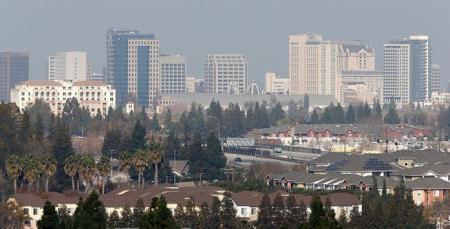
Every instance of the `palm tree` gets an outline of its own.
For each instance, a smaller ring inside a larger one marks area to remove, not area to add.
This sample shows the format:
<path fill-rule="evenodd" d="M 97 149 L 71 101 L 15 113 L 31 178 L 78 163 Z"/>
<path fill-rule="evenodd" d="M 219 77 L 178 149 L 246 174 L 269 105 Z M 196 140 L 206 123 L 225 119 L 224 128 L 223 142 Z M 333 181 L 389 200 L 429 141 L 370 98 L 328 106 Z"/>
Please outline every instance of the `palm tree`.
<path fill-rule="evenodd" d="M 109 173 L 110 173 L 111 169 L 111 162 L 109 158 L 105 156 L 102 156 L 100 161 L 97 165 L 97 167 L 98 171 L 102 178 L 102 194 L 106 193 L 105 192 L 105 180 Z"/>
<path fill-rule="evenodd" d="M 86 183 L 86 190 L 85 188 L 86 194 L 92 186 L 92 182 L 93 178 L 95 175 L 97 170 L 94 158 L 90 155 L 83 155 L 81 162 L 80 169 L 80 173 L 81 177 Z"/>
<path fill-rule="evenodd" d="M 24 175 L 26 179 L 28 182 L 28 193 L 29 191 L 30 193 L 32 184 L 37 180 L 40 174 L 39 171 L 38 165 L 38 161 L 35 156 L 29 154 L 25 157 L 24 164 Z M 37 190 L 39 190 L 39 183 L 37 183 Z"/>
<path fill-rule="evenodd" d="M 138 188 L 142 183 L 142 188 L 144 188 L 145 180 L 144 176 L 143 175 L 144 172 L 146 167 L 148 166 L 148 161 L 147 159 L 148 157 L 146 152 L 142 150 L 140 150 L 136 152 L 133 157 L 133 165 L 136 170 L 138 173 Z M 142 182 L 141 180 L 142 177 Z"/>
<path fill-rule="evenodd" d="M 133 161 L 131 155 L 128 153 L 123 153 L 120 155 L 119 166 L 119 170 L 123 172 L 126 172 L 127 176 L 129 174 L 129 170 L 133 163 Z"/>
<path fill-rule="evenodd" d="M 17 155 L 12 155 L 7 159 L 6 166 L 7 166 L 6 168 L 8 175 L 9 176 L 13 179 L 14 185 L 14 192 L 17 193 L 17 180 L 21 172 L 22 168 L 21 166 L 20 159 Z"/>
<path fill-rule="evenodd" d="M 55 158 L 49 155 L 44 155 L 40 157 L 40 164 L 39 166 L 43 176 L 45 179 L 45 191 L 47 192 L 50 190 L 48 189 L 49 183 L 49 177 L 53 176 L 55 174 L 57 167 L 57 162 Z"/>
<path fill-rule="evenodd" d="M 74 177 L 77 175 L 78 171 L 78 163 L 76 159 L 77 155 L 76 154 L 72 154 L 72 155 L 66 158 L 64 164 L 64 169 L 65 173 L 71 177 L 72 183 L 72 190 L 75 190 L 75 186 Z"/>
<path fill-rule="evenodd" d="M 150 147 L 149 158 L 150 161 L 153 165 L 155 170 L 154 179 L 154 185 L 157 186 L 159 182 L 158 173 L 158 166 L 162 159 L 163 148 L 161 142 L 162 141 L 154 141 L 154 142 L 150 144 L 149 149 Z"/>

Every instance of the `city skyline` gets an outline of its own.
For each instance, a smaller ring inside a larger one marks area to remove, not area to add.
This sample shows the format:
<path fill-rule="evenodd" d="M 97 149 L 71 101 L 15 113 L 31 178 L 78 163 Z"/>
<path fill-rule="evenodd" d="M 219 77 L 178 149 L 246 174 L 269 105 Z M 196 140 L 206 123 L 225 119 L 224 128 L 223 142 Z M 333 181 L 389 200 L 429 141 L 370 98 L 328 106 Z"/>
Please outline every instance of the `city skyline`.
<path fill-rule="evenodd" d="M 447 42 L 449 33 L 440 29 L 439 23 L 448 20 L 447 12 L 450 8 L 450 3 L 443 1 L 437 1 L 430 5 L 422 1 L 408 1 L 407 5 L 401 2 L 391 3 L 396 5 L 395 10 L 384 8 L 388 1 L 369 2 L 363 6 L 352 0 L 338 3 L 331 1 L 299 2 L 287 1 L 280 4 L 275 1 L 258 1 L 257 11 L 255 7 L 256 1 L 239 2 L 237 1 L 215 2 L 195 0 L 189 2 L 175 1 L 179 4 L 137 1 L 142 7 L 123 11 L 118 18 L 119 10 L 123 10 L 127 3 L 115 1 L 92 3 L 87 1 L 69 2 L 54 2 L 54 4 L 42 4 L 42 1 L 30 2 L 15 2 L 4 4 L 5 13 L 0 16 L 3 30 L 8 36 L 0 36 L 0 50 L 13 51 L 25 51 L 30 53 L 30 79 L 44 79 L 46 57 L 54 52 L 72 50 L 86 51 L 92 68 L 92 72 L 99 73 L 106 64 L 105 38 L 107 29 L 112 27 L 136 29 L 144 33 L 152 33 L 161 43 L 161 53 L 176 53 L 185 56 L 187 61 L 187 75 L 203 76 L 203 67 L 206 56 L 211 53 L 241 53 L 247 57 L 249 68 L 249 82 L 255 81 L 262 86 L 264 81 L 264 72 L 271 71 L 287 77 L 288 69 L 288 35 L 310 32 L 318 33 L 331 40 L 361 40 L 375 49 L 377 60 L 377 70 L 382 69 L 382 46 L 390 40 L 416 34 L 430 35 L 433 41 L 433 63 L 441 65 L 441 73 L 444 79 L 448 79 L 450 51 Z M 20 9 L 26 17 L 17 20 L 12 27 L 7 19 L 12 17 L 12 13 Z M 68 11 L 66 18 L 64 12 L 72 8 L 85 10 L 84 17 L 74 17 L 75 10 Z M 170 7 L 175 16 L 164 18 L 162 12 Z M 325 9 L 319 20 L 310 20 L 320 9 Z M 101 10 L 105 12 L 100 19 L 96 13 Z M 64 18 L 64 26 L 54 18 Z M 57 34 L 53 33 L 56 26 L 59 30 Z M 427 18 L 416 17 L 420 14 Z M 359 23 L 353 22 L 359 17 Z"/>

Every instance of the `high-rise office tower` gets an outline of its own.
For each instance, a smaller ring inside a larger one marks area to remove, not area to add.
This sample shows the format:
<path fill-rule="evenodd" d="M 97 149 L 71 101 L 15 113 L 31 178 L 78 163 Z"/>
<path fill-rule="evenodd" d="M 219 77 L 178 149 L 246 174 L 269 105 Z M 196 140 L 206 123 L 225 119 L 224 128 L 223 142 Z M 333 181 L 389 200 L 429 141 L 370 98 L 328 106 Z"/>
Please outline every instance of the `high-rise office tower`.
<path fill-rule="evenodd" d="M 440 69 L 440 65 L 436 64 L 432 64 L 431 69 L 431 93 L 434 92 L 441 92 L 441 82 Z"/>
<path fill-rule="evenodd" d="M 323 40 L 321 35 L 313 34 L 301 34 L 299 35 L 293 35 L 289 36 L 289 77 L 291 86 L 290 93 L 292 95 L 301 95 L 305 94 L 318 95 L 333 95 L 340 101 L 340 84 L 342 67 L 341 62 L 340 45 L 336 42 Z"/>
<path fill-rule="evenodd" d="M 117 104 L 120 106 L 128 102 L 128 100 L 134 100 L 140 105 L 153 109 L 156 105 L 158 97 L 160 73 L 159 58 L 159 40 L 155 39 L 154 34 L 140 34 L 137 30 L 117 29 L 109 29 L 107 33 L 107 73 L 106 82 L 114 86 L 117 94 Z"/>
<path fill-rule="evenodd" d="M 244 94 L 247 87 L 248 79 L 248 70 L 247 61 L 244 55 L 240 54 L 209 54 L 207 58 L 205 65 L 205 92 L 213 93 L 234 94 Z"/>
<path fill-rule="evenodd" d="M 393 40 L 388 44 L 384 44 L 384 96 L 385 102 L 389 102 L 392 99 L 398 103 L 404 104 L 412 102 L 420 102 L 427 101 L 431 95 L 431 42 L 429 36 L 411 36 L 408 38 L 397 40 Z"/>
<path fill-rule="evenodd" d="M 0 51 L 0 102 L 10 102 L 11 89 L 13 89 L 15 85 L 21 82 L 28 80 L 29 76 L 29 57 L 28 53 L 4 52 Z"/>
<path fill-rule="evenodd" d="M 47 74 L 47 78 L 50 80 L 61 80 L 80 81 L 85 81 L 88 77 L 88 70 L 87 57 L 86 52 L 72 51 L 67 52 L 57 52 L 50 55 L 48 59 Z"/>
<path fill-rule="evenodd" d="M 179 55 L 161 55 L 160 58 L 160 93 L 186 93 L 186 60 L 183 56 Z"/>

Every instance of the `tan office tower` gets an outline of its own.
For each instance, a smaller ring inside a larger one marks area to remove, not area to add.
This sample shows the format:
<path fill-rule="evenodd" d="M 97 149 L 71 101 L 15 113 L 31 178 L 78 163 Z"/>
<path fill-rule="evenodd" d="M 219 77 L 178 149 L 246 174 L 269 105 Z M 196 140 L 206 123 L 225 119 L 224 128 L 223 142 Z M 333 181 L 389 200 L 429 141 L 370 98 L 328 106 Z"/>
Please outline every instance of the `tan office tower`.
<path fill-rule="evenodd" d="M 340 51 L 341 46 L 336 42 L 323 40 L 321 35 L 313 34 L 301 34 L 299 35 L 293 35 L 289 36 L 289 77 L 291 84 L 290 94 L 295 95 L 301 95 L 305 94 L 316 95 L 333 95 L 340 101 L 340 85 L 342 68 L 341 64 Z"/>

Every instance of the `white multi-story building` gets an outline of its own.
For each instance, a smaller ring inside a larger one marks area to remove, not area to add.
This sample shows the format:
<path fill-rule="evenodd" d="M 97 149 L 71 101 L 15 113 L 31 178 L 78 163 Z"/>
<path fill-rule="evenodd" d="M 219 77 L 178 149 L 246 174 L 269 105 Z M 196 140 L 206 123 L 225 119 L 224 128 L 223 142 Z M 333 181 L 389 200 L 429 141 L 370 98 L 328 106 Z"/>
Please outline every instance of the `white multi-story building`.
<path fill-rule="evenodd" d="M 406 104 L 410 103 L 411 99 L 410 92 L 410 46 L 408 42 L 402 41 L 396 41 L 389 44 L 384 44 L 384 77 L 383 81 L 384 85 L 383 89 L 384 97 L 384 103 L 389 103 L 392 99 L 398 104 Z"/>
<path fill-rule="evenodd" d="M 277 77 L 276 73 L 270 72 L 266 72 L 265 77 L 265 93 L 274 94 L 282 94 L 286 95 L 289 94 L 290 85 L 290 81 L 289 78 L 285 78 Z"/>
<path fill-rule="evenodd" d="M 197 92 L 195 90 L 195 84 L 196 78 L 194 77 L 186 77 L 185 80 L 186 89 L 186 93 L 193 93 Z"/>
<path fill-rule="evenodd" d="M 362 70 L 359 71 L 353 70 L 349 71 L 343 71 L 342 76 L 342 84 L 341 89 L 342 93 L 341 98 L 342 98 L 341 102 L 345 104 L 357 104 L 366 102 L 371 105 L 377 101 L 383 103 L 384 100 L 383 95 L 383 75 L 382 71 Z"/>
<path fill-rule="evenodd" d="M 88 71 L 87 57 L 86 52 L 74 51 L 67 52 L 58 52 L 54 53 L 48 57 L 48 62 L 47 71 L 48 80 L 66 80 L 79 81 L 86 80 Z"/>
<path fill-rule="evenodd" d="M 384 72 L 385 76 L 384 83 L 384 94 L 385 103 L 393 99 L 397 102 L 403 104 L 411 102 L 422 102 L 427 101 L 431 98 L 432 86 L 431 59 L 431 40 L 429 36 L 424 35 L 416 36 L 414 35 L 407 38 L 392 41 L 388 44 L 384 44 Z"/>
<path fill-rule="evenodd" d="M 160 55 L 160 76 L 161 74 L 160 83 L 160 93 L 186 93 L 186 60 L 183 56 L 179 55 Z"/>
<path fill-rule="evenodd" d="M 11 91 L 11 101 L 17 105 L 22 110 L 33 105 L 36 100 L 41 100 L 49 104 L 52 111 L 55 115 L 61 115 L 65 104 L 68 99 L 76 98 L 81 106 L 87 108 L 92 116 L 95 116 L 99 111 L 102 115 L 106 115 L 110 107 L 114 109 L 116 106 L 116 90 L 110 85 L 105 84 L 101 81 L 77 81 L 45 80 L 28 80 L 17 85 Z"/>
<path fill-rule="evenodd" d="M 341 46 L 336 42 L 323 40 L 321 35 L 315 34 L 301 34 L 299 35 L 293 35 L 289 36 L 289 77 L 291 86 L 289 91 L 291 95 L 301 95 L 305 94 L 316 95 L 333 95 L 340 101 L 340 84 L 342 67 L 341 60 Z"/>
<path fill-rule="evenodd" d="M 205 92 L 225 94 L 244 94 L 247 88 L 248 78 L 248 72 L 247 61 L 244 55 L 240 54 L 211 54 L 207 56 L 207 60 L 205 66 Z"/>
<path fill-rule="evenodd" d="M 440 70 L 440 66 L 437 64 L 432 64 L 431 69 L 431 93 L 436 92 L 441 92 L 441 81 Z"/>

